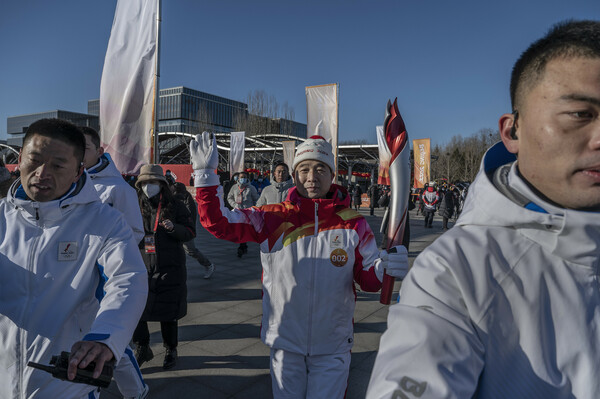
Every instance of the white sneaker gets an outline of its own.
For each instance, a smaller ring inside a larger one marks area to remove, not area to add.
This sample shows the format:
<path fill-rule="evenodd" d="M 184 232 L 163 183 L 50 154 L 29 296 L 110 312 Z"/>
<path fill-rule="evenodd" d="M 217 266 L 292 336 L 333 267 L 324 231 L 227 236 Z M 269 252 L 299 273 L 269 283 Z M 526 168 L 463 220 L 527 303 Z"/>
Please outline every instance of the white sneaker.
<path fill-rule="evenodd" d="M 210 264 L 207 268 L 206 266 L 206 271 L 204 275 L 204 279 L 208 279 L 211 277 L 215 270 L 215 266 L 214 264 Z"/>
<path fill-rule="evenodd" d="M 123 399 L 143 399 L 147 398 L 149 391 L 149 386 L 146 384 L 144 388 L 143 392 L 138 395 L 134 397 L 129 397 Z"/>

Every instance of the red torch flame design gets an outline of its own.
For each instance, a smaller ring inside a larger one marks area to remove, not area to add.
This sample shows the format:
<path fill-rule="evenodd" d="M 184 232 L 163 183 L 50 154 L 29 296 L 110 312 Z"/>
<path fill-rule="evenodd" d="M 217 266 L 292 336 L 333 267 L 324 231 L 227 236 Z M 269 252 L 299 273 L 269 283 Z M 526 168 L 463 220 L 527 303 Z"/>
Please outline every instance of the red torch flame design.
<path fill-rule="evenodd" d="M 395 99 L 393 105 L 388 101 L 384 126 L 385 139 L 389 150 L 392 156 L 391 158 L 389 171 L 390 179 L 390 189 L 391 195 L 388 216 L 387 243 L 388 249 L 398 245 L 402 245 L 407 216 L 408 201 L 410 186 L 410 171 L 408 137 L 405 125 L 397 106 L 397 99 Z M 394 282 L 394 278 L 385 274 L 384 275 L 380 299 L 381 304 L 390 304 Z"/>
<path fill-rule="evenodd" d="M 392 106 L 389 100 L 388 102 L 386 112 L 386 118 L 384 124 L 384 131 L 386 142 L 392 156 L 390 164 L 394 162 L 394 161 L 404 148 L 406 145 L 408 136 L 407 136 L 405 124 L 398 109 L 397 102 L 397 97 Z"/>

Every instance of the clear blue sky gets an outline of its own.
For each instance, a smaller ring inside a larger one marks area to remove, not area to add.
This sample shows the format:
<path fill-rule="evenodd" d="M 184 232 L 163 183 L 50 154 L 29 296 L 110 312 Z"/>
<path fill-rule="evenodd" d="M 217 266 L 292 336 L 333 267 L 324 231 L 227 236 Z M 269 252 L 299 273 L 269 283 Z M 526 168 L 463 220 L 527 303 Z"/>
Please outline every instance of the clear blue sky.
<path fill-rule="evenodd" d="M 375 125 L 382 125 L 387 99 L 397 97 L 411 139 L 430 137 L 434 143 L 445 143 L 454 135 L 468 136 L 483 128 L 496 128 L 499 115 L 510 110 L 508 91 L 510 71 L 515 60 L 530 43 L 544 34 L 553 23 L 569 18 L 600 19 L 600 0 L 508 0 L 504 1 L 394 0 L 212 0 L 163 0 L 161 87 L 183 86 L 242 101 L 252 90 L 261 89 L 275 96 L 280 104 L 286 101 L 295 109 L 295 120 L 306 123 L 305 85 L 340 83 L 340 141 L 363 139 L 375 143 Z M 6 117 L 59 109 L 87 113 L 87 100 L 98 98 L 103 63 L 117 0 L 20 0 L 0 2 L 0 137 L 6 139 Z"/>

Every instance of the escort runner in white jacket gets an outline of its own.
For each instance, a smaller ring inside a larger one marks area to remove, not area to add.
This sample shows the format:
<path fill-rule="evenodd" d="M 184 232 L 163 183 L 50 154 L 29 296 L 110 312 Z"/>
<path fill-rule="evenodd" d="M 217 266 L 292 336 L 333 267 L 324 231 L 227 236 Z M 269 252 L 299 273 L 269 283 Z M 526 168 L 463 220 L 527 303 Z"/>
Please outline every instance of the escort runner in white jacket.
<path fill-rule="evenodd" d="M 482 163 L 482 169 L 470 189 L 463 211 L 456 225 L 433 243 L 416 259 L 402 286 L 399 304 L 390 307 L 387 330 L 382 338 L 367 394 L 367 398 L 576 398 L 600 398 L 600 312 L 599 265 L 600 217 L 598 213 L 558 208 L 543 200 L 528 187 L 519 174 L 513 157 L 500 142 L 488 151 Z"/>
<path fill-rule="evenodd" d="M 0 398 L 72 398 L 95 397 L 97 390 L 91 386 L 57 380 L 47 373 L 27 366 L 27 361 L 48 364 L 52 356 L 70 350 L 74 343 L 81 340 L 97 341 L 106 344 L 118 361 L 130 339 L 146 302 L 147 290 L 147 273 L 131 230 L 119 212 L 101 203 L 88 175 L 85 173 L 61 199 L 45 202 L 36 202 L 28 199 L 18 180 L 12 185 L 6 200 L 0 201 L 0 328 Z"/>
<path fill-rule="evenodd" d="M 87 170 L 90 177 L 102 202 L 107 204 L 122 212 L 127 222 L 133 230 L 135 240 L 139 243 L 144 236 L 143 224 L 136 191 L 125 181 L 107 152 L 100 156 L 98 163 Z"/>
<path fill-rule="evenodd" d="M 262 205 L 281 203 L 287 199 L 288 192 L 294 185 L 292 178 L 282 182 L 274 182 L 268 186 L 263 189 L 261 194 L 256 204 L 257 207 L 264 206 Z"/>

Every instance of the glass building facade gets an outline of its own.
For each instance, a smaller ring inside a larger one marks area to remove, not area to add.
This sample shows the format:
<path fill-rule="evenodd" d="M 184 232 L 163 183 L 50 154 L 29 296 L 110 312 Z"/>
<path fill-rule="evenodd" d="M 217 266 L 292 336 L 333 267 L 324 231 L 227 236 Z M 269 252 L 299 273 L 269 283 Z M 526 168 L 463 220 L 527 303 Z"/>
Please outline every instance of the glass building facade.
<path fill-rule="evenodd" d="M 284 119 L 269 119 L 248 114 L 248 104 L 180 86 L 160 90 L 159 121 L 159 132 L 178 132 L 196 134 L 206 131 L 224 133 L 246 129 L 244 125 L 249 119 L 258 118 L 268 119 L 268 123 L 263 124 L 269 128 L 263 133 L 272 134 L 282 134 L 306 137 L 306 124 Z M 88 114 L 99 116 L 99 99 L 88 101 Z"/>
<path fill-rule="evenodd" d="M 221 133 L 245 130 L 248 135 L 257 134 L 279 134 L 300 137 L 306 137 L 306 124 L 280 118 L 275 119 L 249 114 L 247 104 L 239 101 L 233 100 L 180 86 L 160 90 L 159 127 L 159 132 L 187 133 L 196 134 L 206 131 Z M 28 126 L 37 120 L 44 118 L 56 118 L 68 120 L 79 126 L 89 126 L 99 131 L 99 124 L 100 104 L 99 99 L 88 100 L 88 114 L 78 113 L 60 110 L 10 117 L 7 120 L 8 145 L 21 146 L 23 136 Z"/>
<path fill-rule="evenodd" d="M 22 145 L 22 140 L 29 125 L 38 120 L 46 118 L 54 118 L 66 120 L 78 126 L 88 126 L 98 130 L 99 128 L 99 116 L 60 110 L 46 112 L 23 115 L 11 117 L 7 117 L 7 135 L 8 133 L 7 144 L 9 145 L 21 147 Z"/>
<path fill-rule="evenodd" d="M 177 87 L 160 90 L 159 125 L 159 132 L 167 132 L 200 133 L 204 130 L 209 130 L 215 132 L 231 132 L 235 129 L 240 116 L 247 114 L 247 105 L 241 102 L 183 87 Z"/>

